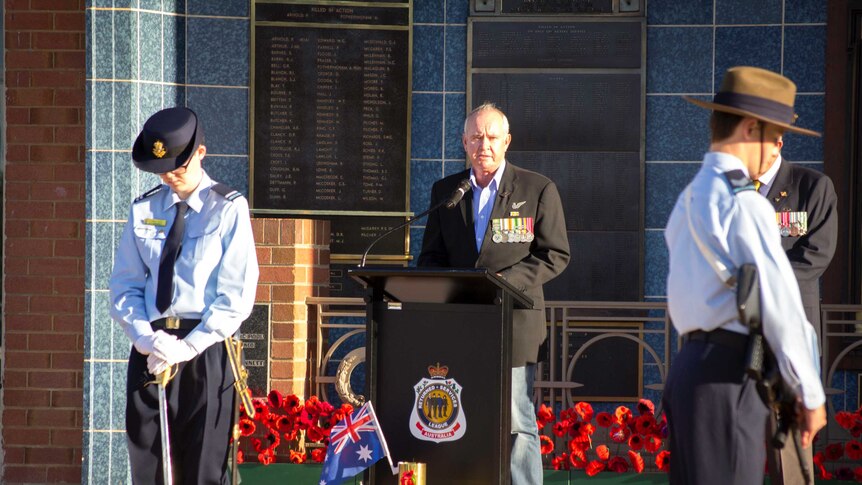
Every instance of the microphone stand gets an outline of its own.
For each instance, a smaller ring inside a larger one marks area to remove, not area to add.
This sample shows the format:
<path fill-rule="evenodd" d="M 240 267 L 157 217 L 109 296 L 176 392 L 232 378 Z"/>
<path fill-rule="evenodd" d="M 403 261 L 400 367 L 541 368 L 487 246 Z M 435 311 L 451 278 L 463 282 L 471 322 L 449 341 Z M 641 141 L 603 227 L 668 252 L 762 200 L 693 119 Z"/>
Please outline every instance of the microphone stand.
<path fill-rule="evenodd" d="M 372 247 L 382 239 L 395 231 L 411 224 L 416 220 L 424 217 L 433 211 L 436 210 L 445 205 L 452 202 L 452 197 L 450 197 L 442 200 L 432 207 L 411 218 L 380 235 L 372 241 L 362 255 L 361 261 L 358 267 L 361 268 L 365 267 L 366 259 Z M 457 200 L 454 205 L 457 205 Z"/>

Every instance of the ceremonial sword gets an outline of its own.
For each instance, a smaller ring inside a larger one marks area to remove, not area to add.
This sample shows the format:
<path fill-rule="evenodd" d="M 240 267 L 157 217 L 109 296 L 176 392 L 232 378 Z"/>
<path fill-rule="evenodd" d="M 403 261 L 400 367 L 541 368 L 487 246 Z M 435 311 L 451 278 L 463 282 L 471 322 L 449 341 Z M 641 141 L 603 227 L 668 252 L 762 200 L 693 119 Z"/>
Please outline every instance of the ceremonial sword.
<path fill-rule="evenodd" d="M 166 387 L 172 376 L 172 368 L 168 367 L 167 369 L 157 376 L 161 440 L 162 462 L 164 485 L 172 485 L 172 471 L 170 451 L 170 441 L 168 421 L 168 404 L 166 394 Z"/>

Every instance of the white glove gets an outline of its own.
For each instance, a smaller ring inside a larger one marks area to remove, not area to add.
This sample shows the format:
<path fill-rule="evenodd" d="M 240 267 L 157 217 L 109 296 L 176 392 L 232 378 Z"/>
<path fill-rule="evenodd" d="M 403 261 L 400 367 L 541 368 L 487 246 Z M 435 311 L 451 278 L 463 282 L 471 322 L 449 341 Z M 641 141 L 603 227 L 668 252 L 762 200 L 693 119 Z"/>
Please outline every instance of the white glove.
<path fill-rule="evenodd" d="M 156 341 L 163 340 L 167 338 L 172 339 L 176 338 L 160 330 L 152 334 L 144 335 L 137 338 L 133 345 L 137 351 L 143 355 L 149 355 L 153 352 Z"/>
<path fill-rule="evenodd" d="M 171 366 L 165 361 L 154 354 L 150 354 L 147 359 L 147 364 L 148 370 L 152 375 L 157 376 L 166 370 L 170 369 Z"/>
<path fill-rule="evenodd" d="M 164 361 L 170 366 L 179 363 L 187 361 L 198 355 L 198 352 L 189 344 L 185 340 L 179 339 L 172 335 L 166 334 L 171 338 L 165 339 L 157 339 L 154 344 L 153 355 Z"/>

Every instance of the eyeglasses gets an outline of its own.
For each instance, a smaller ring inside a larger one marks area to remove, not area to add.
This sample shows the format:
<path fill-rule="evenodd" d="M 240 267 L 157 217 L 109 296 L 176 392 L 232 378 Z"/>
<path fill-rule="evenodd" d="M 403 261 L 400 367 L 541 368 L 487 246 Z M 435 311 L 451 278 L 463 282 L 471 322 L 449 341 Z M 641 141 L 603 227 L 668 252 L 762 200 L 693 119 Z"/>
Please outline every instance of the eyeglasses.
<path fill-rule="evenodd" d="M 171 171 L 167 172 L 166 171 L 163 175 L 171 174 L 172 175 L 182 175 L 186 173 L 187 169 L 191 162 L 193 157 L 190 157 L 188 161 L 183 165 Z"/>

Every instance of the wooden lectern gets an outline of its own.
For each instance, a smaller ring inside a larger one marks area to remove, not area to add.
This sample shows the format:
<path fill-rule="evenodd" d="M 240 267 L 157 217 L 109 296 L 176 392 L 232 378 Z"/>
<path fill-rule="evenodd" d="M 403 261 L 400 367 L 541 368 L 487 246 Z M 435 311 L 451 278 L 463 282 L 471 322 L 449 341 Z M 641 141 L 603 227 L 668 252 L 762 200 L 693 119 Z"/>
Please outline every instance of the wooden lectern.
<path fill-rule="evenodd" d="M 510 425 L 511 336 L 513 309 L 532 309 L 532 300 L 498 276 L 483 269 L 357 268 L 348 273 L 366 287 L 367 317 L 366 361 L 368 395 L 373 404 L 394 461 L 425 462 L 427 483 L 457 485 L 508 484 L 511 442 Z M 370 470 L 370 484 L 398 484 L 384 460 Z"/>

